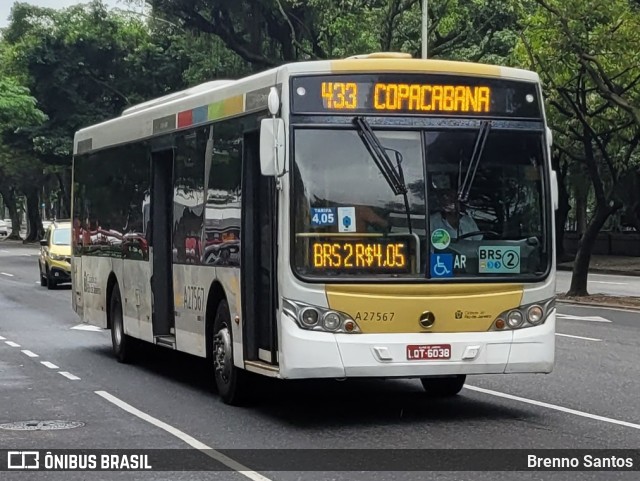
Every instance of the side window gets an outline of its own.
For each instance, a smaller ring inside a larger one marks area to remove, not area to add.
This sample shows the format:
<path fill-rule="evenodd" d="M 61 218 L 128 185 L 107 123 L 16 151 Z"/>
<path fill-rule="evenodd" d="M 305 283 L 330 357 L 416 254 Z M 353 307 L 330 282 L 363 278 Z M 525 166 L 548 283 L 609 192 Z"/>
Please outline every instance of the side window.
<path fill-rule="evenodd" d="M 144 203 L 149 194 L 150 165 L 145 144 L 135 144 L 102 151 L 75 159 L 74 212 L 74 250 L 75 254 L 118 257 L 128 252 L 132 239 L 139 238 L 137 258 L 146 258 L 146 244 L 141 238 L 144 231 L 143 213 Z"/>
<path fill-rule="evenodd" d="M 204 186 L 205 156 L 207 140 L 206 128 L 184 134 L 176 139 L 176 149 L 174 162 L 173 227 L 173 263 L 188 264 L 199 264 L 202 256 L 202 236 L 204 201 Z"/>
<path fill-rule="evenodd" d="M 208 178 L 205 223 L 205 231 L 206 243 L 204 261 L 207 265 L 226 266 L 240 266 L 241 194 L 242 146 L 242 134 L 243 128 L 240 120 L 232 120 L 213 125 L 213 153 Z"/>

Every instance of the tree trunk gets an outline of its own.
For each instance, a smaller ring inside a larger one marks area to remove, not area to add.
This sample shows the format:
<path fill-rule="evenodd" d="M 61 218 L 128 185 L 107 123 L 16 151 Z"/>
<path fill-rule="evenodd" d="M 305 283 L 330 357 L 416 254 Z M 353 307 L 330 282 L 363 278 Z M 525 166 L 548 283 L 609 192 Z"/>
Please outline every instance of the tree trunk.
<path fill-rule="evenodd" d="M 27 209 L 28 231 L 25 242 L 35 242 L 40 240 L 44 234 L 40 212 L 40 208 L 38 188 L 36 187 L 32 187 L 26 190 L 27 204 Z"/>
<path fill-rule="evenodd" d="M 69 211 L 70 207 L 70 200 L 65 181 L 67 177 L 67 171 L 61 173 L 56 173 L 56 177 L 58 182 L 59 194 L 58 198 L 57 217 L 60 219 L 66 219 L 70 217 Z"/>
<path fill-rule="evenodd" d="M 612 206 L 608 205 L 597 207 L 596 214 L 588 225 L 579 243 L 574 263 L 570 288 L 567 296 L 585 296 L 589 295 L 587 290 L 588 272 L 593 248 L 599 232 L 609 217 L 621 207 L 617 203 Z"/>
<path fill-rule="evenodd" d="M 8 237 L 8 239 L 21 240 L 20 233 L 20 217 L 17 205 L 15 193 L 11 188 L 4 188 L 0 189 L 0 193 L 8 210 L 12 225 L 11 232 Z"/>
<path fill-rule="evenodd" d="M 577 231 L 579 235 L 584 235 L 587 229 L 588 222 L 587 221 L 587 197 L 586 193 L 582 192 L 576 192 L 576 213 Z"/>

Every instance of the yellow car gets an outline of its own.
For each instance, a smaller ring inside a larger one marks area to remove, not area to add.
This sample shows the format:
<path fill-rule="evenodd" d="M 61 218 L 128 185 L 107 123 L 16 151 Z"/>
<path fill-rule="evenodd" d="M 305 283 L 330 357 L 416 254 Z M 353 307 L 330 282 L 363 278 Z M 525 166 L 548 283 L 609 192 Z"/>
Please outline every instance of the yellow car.
<path fill-rule="evenodd" d="M 39 258 L 40 282 L 41 286 L 46 286 L 50 289 L 56 288 L 59 283 L 71 282 L 71 267 L 70 263 L 71 255 L 71 226 L 70 222 L 65 222 L 55 221 L 47 228 L 44 239 L 40 240 L 41 250 Z"/>

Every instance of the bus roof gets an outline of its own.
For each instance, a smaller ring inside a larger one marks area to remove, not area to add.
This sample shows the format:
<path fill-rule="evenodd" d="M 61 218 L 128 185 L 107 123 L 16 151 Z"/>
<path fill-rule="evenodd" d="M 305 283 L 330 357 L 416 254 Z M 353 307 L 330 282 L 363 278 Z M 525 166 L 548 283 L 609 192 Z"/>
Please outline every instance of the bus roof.
<path fill-rule="evenodd" d="M 80 130 L 74 136 L 74 155 L 139 140 L 208 122 L 266 109 L 266 100 L 271 87 L 280 85 L 290 76 L 305 74 L 358 73 L 373 72 L 432 73 L 502 78 L 534 82 L 539 82 L 539 76 L 532 71 L 488 64 L 440 60 L 407 58 L 407 54 L 385 53 L 376 53 L 344 59 L 312 61 L 291 63 L 237 80 L 218 80 L 208 82 L 127 108 L 121 116 Z"/>

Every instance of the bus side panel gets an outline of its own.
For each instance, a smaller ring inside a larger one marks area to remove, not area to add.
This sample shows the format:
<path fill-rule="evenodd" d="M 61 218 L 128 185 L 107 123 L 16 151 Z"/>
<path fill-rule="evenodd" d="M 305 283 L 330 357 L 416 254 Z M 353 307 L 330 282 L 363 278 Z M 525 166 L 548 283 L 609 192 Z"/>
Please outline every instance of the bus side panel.
<path fill-rule="evenodd" d="M 123 299 L 124 331 L 130 336 L 150 342 L 153 342 L 151 298 L 151 288 L 149 280 L 151 275 L 150 270 L 150 262 L 142 260 L 123 260 L 123 274 L 122 276 L 124 289 L 120 289 Z"/>
<path fill-rule="evenodd" d="M 211 267 L 197 266 L 186 264 L 173 264 L 173 278 L 175 321 L 176 350 L 185 352 L 202 357 L 206 356 L 205 334 L 207 297 L 210 287 L 215 279 L 216 269 Z"/>
<path fill-rule="evenodd" d="M 217 268 L 218 279 L 222 286 L 227 297 L 232 323 L 232 329 L 234 364 L 238 367 L 244 367 L 243 330 L 243 325 L 241 301 L 241 284 L 240 269 L 234 268 Z M 233 321 L 238 318 L 239 322 Z"/>
<path fill-rule="evenodd" d="M 177 350 L 202 357 L 206 357 L 206 310 L 211 285 L 217 281 L 222 285 L 229 307 L 232 320 L 241 314 L 240 283 L 240 273 L 238 268 L 219 268 L 208 266 L 199 266 L 174 264 L 173 278 L 174 286 L 174 302 L 176 314 L 175 330 Z M 234 342 L 234 364 L 240 367 L 244 367 L 242 336 L 242 327 L 241 323 L 232 322 L 232 334 Z"/>
<path fill-rule="evenodd" d="M 83 308 L 82 275 L 82 257 L 74 255 L 71 262 L 72 268 L 72 305 L 73 309 L 80 318 L 83 319 Z"/>
<path fill-rule="evenodd" d="M 83 321 L 102 328 L 107 328 L 107 311 L 108 307 L 107 292 L 107 288 L 109 275 L 113 272 L 115 266 L 121 273 L 121 263 L 117 266 L 119 260 L 110 258 L 84 255 L 82 259 L 80 280 L 83 299 Z M 120 274 L 119 279 L 123 278 Z"/>

